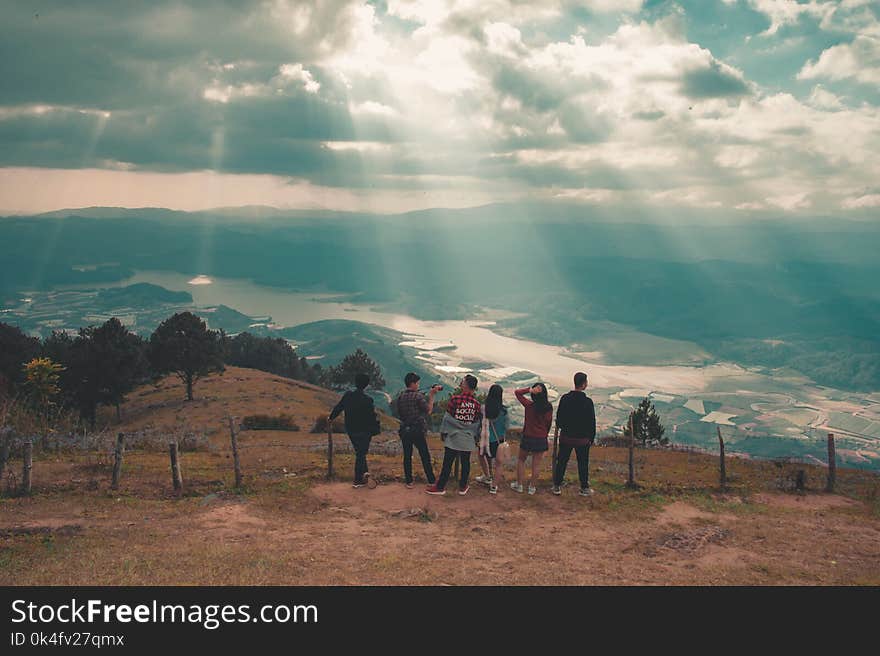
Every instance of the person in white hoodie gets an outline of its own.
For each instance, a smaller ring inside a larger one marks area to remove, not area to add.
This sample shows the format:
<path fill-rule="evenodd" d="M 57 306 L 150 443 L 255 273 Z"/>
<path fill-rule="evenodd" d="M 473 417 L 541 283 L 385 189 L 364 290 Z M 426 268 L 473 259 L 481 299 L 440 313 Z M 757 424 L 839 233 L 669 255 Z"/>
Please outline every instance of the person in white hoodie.
<path fill-rule="evenodd" d="M 467 374 L 462 381 L 460 392 L 450 398 L 440 428 L 440 433 L 444 443 L 444 459 L 440 474 L 435 484 L 426 487 L 426 493 L 434 495 L 444 495 L 446 484 L 450 475 L 453 464 L 457 458 L 460 463 L 459 495 L 466 495 L 469 489 L 470 455 L 480 437 L 482 425 L 482 407 L 475 394 L 478 382 L 474 375 Z"/>

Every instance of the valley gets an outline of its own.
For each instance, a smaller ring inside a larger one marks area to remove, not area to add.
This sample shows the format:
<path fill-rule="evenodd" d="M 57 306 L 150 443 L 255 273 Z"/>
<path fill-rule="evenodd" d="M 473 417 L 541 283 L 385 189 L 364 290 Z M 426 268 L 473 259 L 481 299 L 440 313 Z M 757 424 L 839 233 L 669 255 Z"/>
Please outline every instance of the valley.
<path fill-rule="evenodd" d="M 137 271 L 130 277 L 96 289 L 89 285 L 68 285 L 52 292 L 28 291 L 2 309 L 2 319 L 44 336 L 55 330 L 72 330 L 116 316 L 132 329 L 146 334 L 171 313 L 187 309 L 198 312 L 213 329 L 284 337 L 309 361 L 332 365 L 357 348 L 365 350 L 382 366 L 390 393 L 396 392 L 406 371 L 417 371 L 425 381 L 436 379 L 451 387 L 463 373 L 472 372 L 486 384 L 497 381 L 505 387 L 515 423 L 522 420 L 520 408 L 512 399 L 512 388 L 540 379 L 549 383 L 553 397 L 567 390 L 572 372 L 583 369 L 590 377 L 590 390 L 596 404 L 600 431 L 610 435 L 619 431 L 630 411 L 644 396 L 650 396 L 663 420 L 669 439 L 677 445 L 710 450 L 717 448 L 716 426 L 721 429 L 730 451 L 761 458 L 795 458 L 824 463 L 826 432 L 837 434 L 839 459 L 848 466 L 880 469 L 880 400 L 875 394 L 844 391 L 818 385 L 797 371 L 743 366 L 731 362 L 715 361 L 693 344 L 658 337 L 606 322 L 594 322 L 583 341 L 569 348 L 518 336 L 514 326 L 524 315 L 498 309 L 478 308 L 469 320 L 430 321 L 395 312 L 382 303 L 358 303 L 337 294 L 305 292 L 266 286 L 250 281 L 158 271 Z M 652 359 L 642 354 L 650 352 L 658 364 L 631 364 Z M 610 342 L 616 346 L 610 352 L 601 348 Z"/>

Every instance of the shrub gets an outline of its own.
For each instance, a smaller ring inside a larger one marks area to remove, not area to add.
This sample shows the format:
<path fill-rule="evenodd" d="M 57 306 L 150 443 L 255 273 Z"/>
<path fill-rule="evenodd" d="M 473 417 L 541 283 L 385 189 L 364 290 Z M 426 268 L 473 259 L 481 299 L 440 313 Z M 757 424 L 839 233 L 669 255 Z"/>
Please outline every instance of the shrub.
<path fill-rule="evenodd" d="M 319 415 L 315 420 L 311 433 L 326 433 L 328 425 L 327 419 L 327 415 Z M 343 419 L 338 417 L 332 421 L 332 431 L 335 433 L 345 433 L 345 427 Z"/>
<path fill-rule="evenodd" d="M 295 423 L 292 416 L 283 413 L 277 416 L 265 415 L 255 415 L 245 416 L 242 421 L 242 428 L 246 430 L 274 430 L 299 431 L 300 427 Z"/>

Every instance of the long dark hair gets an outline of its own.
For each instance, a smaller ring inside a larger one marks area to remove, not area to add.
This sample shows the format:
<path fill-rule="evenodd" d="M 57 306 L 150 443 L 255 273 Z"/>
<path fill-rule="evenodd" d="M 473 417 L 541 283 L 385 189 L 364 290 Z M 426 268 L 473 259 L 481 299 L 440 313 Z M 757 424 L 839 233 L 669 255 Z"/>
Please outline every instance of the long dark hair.
<path fill-rule="evenodd" d="M 533 391 L 531 394 L 531 398 L 534 404 L 535 411 L 539 414 L 544 414 L 553 411 L 553 405 L 549 402 L 547 389 L 545 383 L 538 382 L 533 385 L 541 388 L 541 392 L 536 395 Z"/>
<path fill-rule="evenodd" d="M 486 418 L 492 420 L 496 419 L 501 412 L 503 388 L 497 384 L 493 384 L 489 390 L 485 400 L 485 410 Z"/>

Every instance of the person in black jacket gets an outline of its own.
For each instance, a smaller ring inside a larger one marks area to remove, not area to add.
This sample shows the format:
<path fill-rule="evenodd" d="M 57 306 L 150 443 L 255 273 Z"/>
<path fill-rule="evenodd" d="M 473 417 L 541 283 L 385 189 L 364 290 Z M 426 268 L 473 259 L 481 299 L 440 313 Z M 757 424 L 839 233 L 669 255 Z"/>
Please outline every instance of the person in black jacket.
<path fill-rule="evenodd" d="M 558 404 L 556 419 L 560 442 L 554 477 L 553 494 L 561 495 L 561 487 L 571 453 L 574 449 L 577 457 L 581 496 L 588 496 L 594 493 L 589 484 L 589 450 L 595 439 L 596 431 L 595 409 L 592 399 L 585 394 L 587 383 L 587 375 L 581 371 L 574 375 L 574 389 L 561 397 Z"/>
<path fill-rule="evenodd" d="M 366 459 L 372 437 L 379 433 L 379 423 L 375 412 L 373 399 L 364 392 L 369 382 L 369 378 L 366 374 L 360 373 L 355 376 L 355 390 L 347 391 L 332 410 L 328 418 L 328 426 L 339 414 L 344 413 L 345 428 L 350 439 L 356 455 L 353 487 L 358 488 L 368 485 L 375 488 L 375 482 L 370 479 Z"/>

